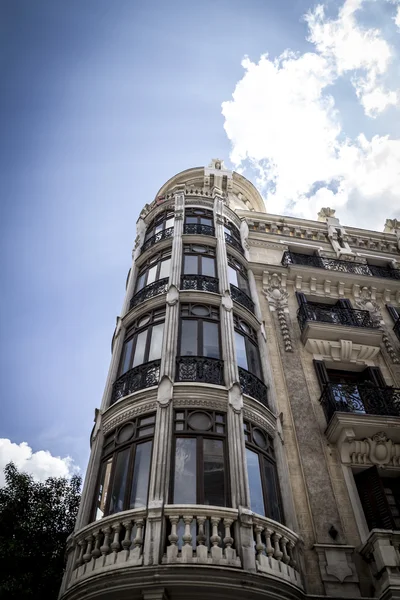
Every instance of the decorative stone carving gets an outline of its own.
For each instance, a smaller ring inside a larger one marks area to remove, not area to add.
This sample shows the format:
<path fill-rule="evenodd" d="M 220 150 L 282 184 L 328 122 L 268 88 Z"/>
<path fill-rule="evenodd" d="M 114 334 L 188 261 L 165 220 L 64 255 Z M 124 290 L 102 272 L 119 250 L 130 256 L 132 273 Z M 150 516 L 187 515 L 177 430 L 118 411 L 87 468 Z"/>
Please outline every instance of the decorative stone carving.
<path fill-rule="evenodd" d="M 371 316 L 373 323 L 381 330 L 383 335 L 382 340 L 386 349 L 386 350 L 394 364 L 399 364 L 400 360 L 397 355 L 395 350 L 387 334 L 381 314 L 379 305 L 376 301 L 376 288 L 364 286 L 359 292 L 359 294 L 355 301 L 357 308 L 364 310 L 368 310 Z"/>
<path fill-rule="evenodd" d="M 322 581 L 323 581 L 327 595 L 337 596 L 341 597 L 346 596 L 359 597 L 361 596 L 358 584 L 359 580 L 353 558 L 354 548 L 353 546 L 334 544 L 315 544 L 314 548 L 317 552 Z"/>
<path fill-rule="evenodd" d="M 318 221 L 322 222 L 326 222 L 326 219 L 334 217 L 335 215 L 336 210 L 328 207 L 324 208 L 321 208 L 317 216 L 318 216 Z"/>
<path fill-rule="evenodd" d="M 385 233 L 394 233 L 397 231 L 395 230 L 400 230 L 400 220 L 399 220 L 395 218 L 393 219 L 387 219 L 385 223 L 384 230 Z"/>
<path fill-rule="evenodd" d="M 341 459 L 344 464 L 363 465 L 392 466 L 400 467 L 400 444 L 396 443 L 389 439 L 384 431 L 377 433 L 371 437 L 360 440 L 353 439 L 348 434 L 340 447 L 340 453 Z"/>
<path fill-rule="evenodd" d="M 288 352 L 292 352 L 293 350 L 289 327 L 288 326 L 285 313 L 289 313 L 288 306 L 288 293 L 286 290 L 286 274 L 276 273 L 271 274 L 267 271 L 264 271 L 263 278 L 263 283 L 264 293 L 268 302 L 269 307 L 272 312 L 276 311 L 281 332 L 284 341 L 285 351 Z"/>
<path fill-rule="evenodd" d="M 174 407 L 198 407 L 222 411 L 227 411 L 227 402 L 210 398 L 211 399 L 200 399 L 195 396 L 194 397 L 180 398 L 174 398 L 173 403 Z"/>
<path fill-rule="evenodd" d="M 265 430 L 267 431 L 272 438 L 274 438 L 276 434 L 276 430 L 269 421 L 261 416 L 256 412 L 254 410 L 250 410 L 246 408 L 243 408 L 243 418 L 258 424 Z"/>
<path fill-rule="evenodd" d="M 305 345 L 306 350 L 312 354 L 315 359 L 330 362 L 349 362 L 353 364 L 359 364 L 367 366 L 374 366 L 374 359 L 380 353 L 380 348 L 376 346 L 363 345 L 354 343 L 350 340 L 344 340 L 336 341 L 316 339 L 308 339 Z"/>
<path fill-rule="evenodd" d="M 103 434 L 105 435 L 119 424 L 133 417 L 150 412 L 157 409 L 157 402 L 154 401 L 142 404 L 134 408 L 130 408 L 120 413 L 113 418 L 108 421 L 103 422 Z"/>

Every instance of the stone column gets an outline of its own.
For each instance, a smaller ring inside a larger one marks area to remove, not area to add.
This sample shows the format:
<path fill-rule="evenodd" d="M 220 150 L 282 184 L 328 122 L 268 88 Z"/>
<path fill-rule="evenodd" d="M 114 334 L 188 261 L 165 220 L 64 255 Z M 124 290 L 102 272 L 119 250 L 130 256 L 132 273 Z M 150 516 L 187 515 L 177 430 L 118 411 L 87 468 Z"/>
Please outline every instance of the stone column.
<path fill-rule="evenodd" d="M 148 514 L 144 544 L 144 565 L 158 564 L 161 560 L 164 522 L 163 515 L 163 506 L 168 500 L 168 490 L 172 436 L 172 430 L 173 410 L 172 406 L 173 384 L 175 376 L 179 319 L 179 294 L 182 257 L 182 242 L 184 207 L 184 191 L 178 191 L 175 195 L 175 217 L 169 285 L 166 301 L 166 313 L 162 349 L 162 354 L 160 372 L 160 380 L 157 399 L 158 403 L 156 423 L 154 438 L 152 465 L 149 488 Z"/>

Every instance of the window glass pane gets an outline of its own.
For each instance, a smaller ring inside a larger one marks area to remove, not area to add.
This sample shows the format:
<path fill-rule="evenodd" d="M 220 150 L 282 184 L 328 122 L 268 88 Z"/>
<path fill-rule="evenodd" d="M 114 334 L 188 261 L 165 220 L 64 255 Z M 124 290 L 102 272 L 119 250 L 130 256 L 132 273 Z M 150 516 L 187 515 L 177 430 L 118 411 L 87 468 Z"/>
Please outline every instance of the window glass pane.
<path fill-rule="evenodd" d="M 184 274 L 198 274 L 198 257 L 194 255 L 186 255 L 184 258 Z"/>
<path fill-rule="evenodd" d="M 197 345 L 197 335 L 198 325 L 197 321 L 193 320 L 187 320 L 182 320 L 181 343 L 181 347 L 180 356 L 197 356 L 198 352 Z"/>
<path fill-rule="evenodd" d="M 140 290 L 144 287 L 145 283 L 146 276 L 146 272 L 145 272 L 138 277 L 136 287 L 136 292 Z"/>
<path fill-rule="evenodd" d="M 202 274 L 207 276 L 214 277 L 215 277 L 215 262 L 214 258 L 204 257 L 205 256 L 201 257 L 202 265 Z"/>
<path fill-rule="evenodd" d="M 124 354 L 120 372 L 120 375 L 124 374 L 130 368 L 131 360 L 132 348 L 133 342 L 133 338 L 129 340 L 129 341 L 125 343 L 124 350 Z"/>
<path fill-rule="evenodd" d="M 161 358 L 162 344 L 163 333 L 164 327 L 164 323 L 161 323 L 153 326 L 152 330 L 150 346 L 148 361 L 152 361 Z"/>
<path fill-rule="evenodd" d="M 196 439 L 190 438 L 176 438 L 175 462 L 174 485 L 174 497 L 173 502 L 179 504 L 195 504 L 197 495 L 196 490 Z"/>
<path fill-rule="evenodd" d="M 129 509 L 145 507 L 147 503 L 148 489 L 150 468 L 152 445 L 152 441 L 148 441 L 137 445 L 136 448 L 133 475 Z"/>
<path fill-rule="evenodd" d="M 237 360 L 238 366 L 248 370 L 248 366 L 246 353 L 245 342 L 244 337 L 237 332 L 235 332 L 235 341 Z"/>
<path fill-rule="evenodd" d="M 102 471 L 99 488 L 97 507 L 96 508 L 95 520 L 101 519 L 104 515 L 110 478 L 112 462 L 112 457 L 107 462 L 103 464 Z"/>
<path fill-rule="evenodd" d="M 258 455 L 254 452 L 247 448 L 246 449 L 246 454 L 248 475 L 250 496 L 250 502 L 251 510 L 256 513 L 265 516 L 262 487 Z"/>
<path fill-rule="evenodd" d="M 174 218 L 173 216 L 169 218 L 165 221 L 165 228 L 169 228 L 174 226 Z"/>
<path fill-rule="evenodd" d="M 144 355 L 147 336 L 148 330 L 146 329 L 147 330 L 143 331 L 137 335 L 137 340 L 134 357 L 133 363 L 133 367 L 142 364 L 144 361 Z"/>
<path fill-rule="evenodd" d="M 201 217 L 200 219 L 200 223 L 204 225 L 212 226 L 213 223 L 211 218 Z"/>
<path fill-rule="evenodd" d="M 161 262 L 159 277 L 159 279 L 163 279 L 164 278 L 169 277 L 171 259 L 168 259 Z"/>
<path fill-rule="evenodd" d="M 204 504 L 221 506 L 225 506 L 225 492 L 224 469 L 224 453 L 222 440 L 204 439 L 203 442 L 204 464 Z"/>
<path fill-rule="evenodd" d="M 164 223 L 162 222 L 157 225 L 156 224 L 155 230 L 155 234 L 156 234 L 163 230 L 164 226 Z"/>
<path fill-rule="evenodd" d="M 239 272 L 237 275 L 238 284 L 237 285 L 239 288 L 240 289 L 249 296 L 250 296 L 250 292 L 248 283 L 247 279 L 243 277 Z"/>
<path fill-rule="evenodd" d="M 212 323 L 207 321 L 203 321 L 203 356 L 215 358 L 219 358 L 220 355 L 219 350 L 219 327 L 217 323 Z"/>
<path fill-rule="evenodd" d="M 229 283 L 238 287 L 237 272 L 235 269 L 228 265 L 228 277 Z"/>
<path fill-rule="evenodd" d="M 264 469 L 266 485 L 267 500 L 268 508 L 268 514 L 267 516 L 279 522 L 283 519 L 282 518 L 278 498 L 278 494 L 276 473 L 275 466 L 270 462 L 264 458 L 262 460 Z"/>
<path fill-rule="evenodd" d="M 246 340 L 247 355 L 248 365 L 248 370 L 259 378 L 261 378 L 260 360 L 259 355 L 258 348 L 252 343 L 248 340 Z"/>
<path fill-rule="evenodd" d="M 148 275 L 146 285 L 148 285 L 154 282 L 156 278 L 157 265 L 153 265 L 148 271 Z"/>
<path fill-rule="evenodd" d="M 115 473 L 112 487 L 110 503 L 109 514 L 112 514 L 124 510 L 124 499 L 126 487 L 126 483 L 130 450 L 129 448 L 117 454 Z"/>
<path fill-rule="evenodd" d="M 195 216 L 186 216 L 185 221 L 188 225 L 189 224 L 197 223 L 197 217 Z"/>

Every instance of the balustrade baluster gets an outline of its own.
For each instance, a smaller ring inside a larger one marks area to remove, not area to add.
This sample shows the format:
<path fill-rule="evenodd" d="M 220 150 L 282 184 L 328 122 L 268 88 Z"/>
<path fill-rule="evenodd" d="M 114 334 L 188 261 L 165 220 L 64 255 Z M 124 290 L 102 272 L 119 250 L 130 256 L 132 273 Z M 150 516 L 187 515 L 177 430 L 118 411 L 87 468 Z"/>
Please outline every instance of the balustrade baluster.
<path fill-rule="evenodd" d="M 136 530 L 136 535 L 133 541 L 134 546 L 134 550 L 133 551 L 137 557 L 138 558 L 140 557 L 142 553 L 143 539 L 143 535 L 144 519 L 142 518 L 138 518 L 133 522 L 135 522 Z"/>
<path fill-rule="evenodd" d="M 75 568 L 77 568 L 83 564 L 83 556 L 85 552 L 86 542 L 86 541 L 87 540 L 83 539 L 77 542 L 80 549 L 79 552 L 78 558 L 75 564 Z"/>
<path fill-rule="evenodd" d="M 289 564 L 290 560 L 290 558 L 287 552 L 287 545 L 289 540 L 285 537 L 283 536 L 281 539 L 281 547 L 283 556 L 282 559 L 285 564 Z"/>
<path fill-rule="evenodd" d="M 274 550 L 271 543 L 271 536 L 272 536 L 274 532 L 267 528 L 264 531 L 264 533 L 266 541 L 266 553 L 268 557 L 270 557 L 274 554 Z"/>
<path fill-rule="evenodd" d="M 222 557 L 222 548 L 218 547 L 221 542 L 221 538 L 218 534 L 218 526 L 221 519 L 218 517 L 211 517 L 212 531 L 212 535 L 210 540 L 212 544 L 211 551 L 211 557 L 215 560 L 220 560 Z"/>
<path fill-rule="evenodd" d="M 109 540 L 110 542 L 110 536 L 112 532 L 111 527 L 108 526 L 103 529 L 104 537 L 103 544 L 100 548 L 101 554 L 105 557 L 110 551 Z"/>
<path fill-rule="evenodd" d="M 279 533 L 275 532 L 274 533 L 273 541 L 274 543 L 274 558 L 279 561 L 282 559 L 283 554 L 281 550 L 280 549 L 280 541 L 282 537 Z"/>
<path fill-rule="evenodd" d="M 125 530 L 125 534 L 124 538 L 122 542 L 122 546 L 124 550 L 129 551 L 130 548 L 132 544 L 131 535 L 132 530 L 133 526 L 133 523 L 130 519 L 129 521 L 125 521 L 121 524 L 124 526 Z"/>
<path fill-rule="evenodd" d="M 86 539 L 87 545 L 85 553 L 83 556 L 83 560 L 86 564 L 87 563 L 92 559 L 92 545 L 94 540 L 93 535 L 89 535 Z"/>
<path fill-rule="evenodd" d="M 257 552 L 258 557 L 257 557 L 259 561 L 265 550 L 265 546 L 262 542 L 262 540 L 261 535 L 264 529 L 261 525 L 256 525 L 255 524 L 254 529 L 256 536 L 256 543 L 255 548 Z"/>
<path fill-rule="evenodd" d="M 177 525 L 179 520 L 179 516 L 170 516 L 171 529 L 171 533 L 168 537 L 170 544 L 167 548 L 167 559 L 177 559 L 179 551 L 177 544 L 178 540 L 177 529 Z"/>
<path fill-rule="evenodd" d="M 183 518 L 185 526 L 185 530 L 184 534 L 182 538 L 184 545 L 182 549 L 182 558 L 186 560 L 193 557 L 192 538 L 191 529 L 191 525 L 193 518 L 193 516 L 184 515 Z"/>
<path fill-rule="evenodd" d="M 294 553 L 295 545 L 292 541 L 290 539 L 287 547 L 287 551 L 289 555 L 289 566 L 290 566 L 295 569 L 297 569 L 297 564 L 294 558 Z"/>
<path fill-rule="evenodd" d="M 196 539 L 197 540 L 196 555 L 199 561 L 207 562 L 208 554 L 208 549 L 205 545 L 206 538 L 204 530 L 204 525 L 206 520 L 206 516 L 197 516 L 198 532 Z"/>
<path fill-rule="evenodd" d="M 112 528 L 114 535 L 113 541 L 111 544 L 111 548 L 114 553 L 117 554 L 120 549 L 119 536 L 120 532 L 122 528 L 120 523 L 118 523 L 114 525 L 113 524 Z"/>
<path fill-rule="evenodd" d="M 95 540 L 95 546 L 92 551 L 92 556 L 95 560 L 96 559 L 101 556 L 100 548 L 102 535 L 102 531 L 100 529 L 98 530 L 93 533 Z"/>

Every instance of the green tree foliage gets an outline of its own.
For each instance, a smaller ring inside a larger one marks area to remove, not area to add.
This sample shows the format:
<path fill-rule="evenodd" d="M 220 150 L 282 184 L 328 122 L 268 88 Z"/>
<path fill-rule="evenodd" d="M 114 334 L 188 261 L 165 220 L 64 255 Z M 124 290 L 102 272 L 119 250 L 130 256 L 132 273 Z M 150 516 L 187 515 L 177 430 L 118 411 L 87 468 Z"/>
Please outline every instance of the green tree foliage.
<path fill-rule="evenodd" d="M 44 482 L 37 482 L 28 474 L 19 472 L 12 462 L 5 467 L 5 487 L 0 488 L 0 598 L 10 600 L 56 600 L 60 588 L 64 565 L 66 542 L 67 538 L 74 528 L 80 497 L 81 478 L 75 475 L 69 480 L 65 478 L 49 478 Z"/>

